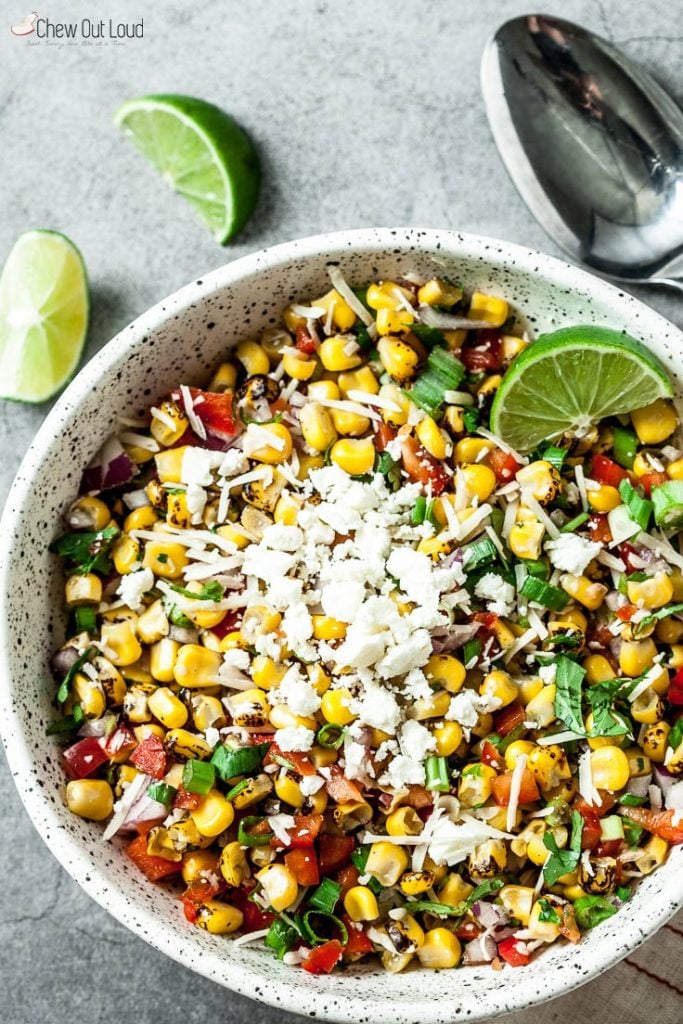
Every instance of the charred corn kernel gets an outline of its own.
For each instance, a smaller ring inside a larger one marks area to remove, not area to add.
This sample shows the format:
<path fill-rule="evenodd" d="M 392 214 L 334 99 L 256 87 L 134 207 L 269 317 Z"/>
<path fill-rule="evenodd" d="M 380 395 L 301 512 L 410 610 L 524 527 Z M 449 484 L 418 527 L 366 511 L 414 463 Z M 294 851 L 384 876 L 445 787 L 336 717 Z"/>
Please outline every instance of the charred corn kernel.
<path fill-rule="evenodd" d="M 463 735 L 462 730 L 458 723 L 452 722 L 444 722 L 443 724 L 435 727 L 433 732 L 436 742 L 435 752 L 439 756 L 451 756 L 461 744 Z"/>
<path fill-rule="evenodd" d="M 74 694 L 77 698 L 84 716 L 88 719 L 96 719 L 101 717 L 106 709 L 106 698 L 102 685 L 98 682 L 81 673 L 75 673 L 72 684 Z"/>
<path fill-rule="evenodd" d="M 148 697 L 156 688 L 152 685 L 142 683 L 129 687 L 123 701 L 123 711 L 126 718 L 129 722 L 136 723 L 142 723 L 149 722 L 152 717 L 148 707 Z"/>
<path fill-rule="evenodd" d="M 148 541 L 145 546 L 142 564 L 144 568 L 150 568 L 155 575 L 167 579 L 178 579 L 188 562 L 186 548 L 180 543 Z"/>
<path fill-rule="evenodd" d="M 236 931 L 242 926 L 244 919 L 242 912 L 237 908 L 217 900 L 208 900 L 197 906 L 196 925 L 209 933 L 218 935 L 230 934 Z"/>
<path fill-rule="evenodd" d="M 457 442 L 454 451 L 454 460 L 457 465 L 480 464 L 485 457 L 495 446 L 490 440 L 486 439 L 471 437 L 466 437 Z"/>
<path fill-rule="evenodd" d="M 590 754 L 590 760 L 593 783 L 596 788 L 614 792 L 625 787 L 629 778 L 629 763 L 624 751 L 614 744 L 593 749 Z"/>
<path fill-rule="evenodd" d="M 207 874 L 217 872 L 219 861 L 219 855 L 217 851 L 205 849 L 206 850 L 192 850 L 183 854 L 182 861 L 181 876 L 186 885 L 190 885 L 195 882 L 201 882 L 205 880 Z"/>
<path fill-rule="evenodd" d="M 175 494 L 169 493 L 167 499 L 166 522 L 170 525 L 182 529 L 190 528 L 191 520 L 191 515 L 188 508 L 186 493 L 183 491 Z"/>
<path fill-rule="evenodd" d="M 359 439 L 345 438 L 333 444 L 330 454 L 330 462 L 351 475 L 362 475 L 368 473 L 372 470 L 375 459 L 375 448 L 372 438 Z"/>
<path fill-rule="evenodd" d="M 465 428 L 464 423 L 464 412 L 463 408 L 456 406 L 448 406 L 445 411 L 443 417 L 444 425 L 451 435 L 458 435 L 464 432 Z"/>
<path fill-rule="evenodd" d="M 347 891 L 343 899 L 344 907 L 347 914 L 353 922 L 372 921 L 379 917 L 379 910 L 375 894 L 365 885 L 355 885 Z"/>
<path fill-rule="evenodd" d="M 139 638 L 146 644 L 152 644 L 167 636 L 169 631 L 169 622 L 164 610 L 162 600 L 157 600 L 147 607 L 138 619 L 137 630 Z"/>
<path fill-rule="evenodd" d="M 222 393 L 234 389 L 237 381 L 237 370 L 233 363 L 224 362 L 219 365 L 212 378 L 208 388 L 209 392 L 217 392 Z"/>
<path fill-rule="evenodd" d="M 423 670 L 431 684 L 437 684 L 452 693 L 458 693 L 465 682 L 466 674 L 465 666 L 454 655 L 442 654 L 433 654 L 426 663 Z"/>
<path fill-rule="evenodd" d="M 666 753 L 671 726 L 666 721 L 659 721 L 650 726 L 646 729 L 640 744 L 644 753 L 652 761 L 659 763 L 663 763 Z"/>
<path fill-rule="evenodd" d="M 327 722 L 339 725 L 347 725 L 354 721 L 357 716 L 350 711 L 350 706 L 352 699 L 349 690 L 345 688 L 329 689 L 322 695 L 320 711 Z"/>
<path fill-rule="evenodd" d="M 115 666 L 126 666 L 131 665 L 139 659 L 142 653 L 142 648 L 135 634 L 134 628 L 129 621 L 112 623 L 103 622 L 101 626 L 101 638 L 106 655 Z"/>
<path fill-rule="evenodd" d="M 627 592 L 629 600 L 632 604 L 648 609 L 657 609 L 669 603 L 673 597 L 673 585 L 668 575 L 664 572 L 658 572 L 644 581 L 627 581 Z"/>
<path fill-rule="evenodd" d="M 278 775 L 274 783 L 274 790 L 277 797 L 285 803 L 297 809 L 302 807 L 305 801 L 304 795 L 299 784 L 294 777 L 285 770 L 283 770 Z"/>
<path fill-rule="evenodd" d="M 504 649 L 512 645 L 520 634 L 516 634 L 510 626 L 502 619 L 498 619 L 493 625 L 492 630 L 501 647 Z"/>
<path fill-rule="evenodd" d="M 619 491 L 614 487 L 607 485 L 600 485 L 598 488 L 589 490 L 587 494 L 588 503 L 592 509 L 600 513 L 606 513 L 611 511 L 623 502 L 622 501 Z"/>
<path fill-rule="evenodd" d="M 232 804 L 216 789 L 211 789 L 202 799 L 199 807 L 191 811 L 190 815 L 198 831 L 202 836 L 211 837 L 218 836 L 230 826 L 234 819 L 234 810 Z"/>
<path fill-rule="evenodd" d="M 261 345 L 252 340 L 246 340 L 239 343 L 234 351 L 237 359 L 243 366 L 248 377 L 258 374 L 267 374 L 270 370 L 270 360 L 266 351 Z"/>
<path fill-rule="evenodd" d="M 226 844 L 221 852 L 219 864 L 221 874 L 230 887 L 240 887 L 249 875 L 249 868 L 245 853 L 239 842 L 234 841 Z"/>
<path fill-rule="evenodd" d="M 414 702 L 412 715 L 417 721 L 422 721 L 434 718 L 442 718 L 448 710 L 450 703 L 451 697 L 447 690 L 439 690 L 433 692 L 431 696 L 427 697 L 422 697 Z"/>
<path fill-rule="evenodd" d="M 251 663 L 250 672 L 251 677 L 256 686 L 264 690 L 269 690 L 278 686 L 287 671 L 287 667 L 283 664 L 277 663 L 271 658 L 265 655 L 256 655 Z"/>
<path fill-rule="evenodd" d="M 543 683 L 541 679 L 536 677 L 520 678 L 518 685 L 520 689 L 520 700 L 525 707 L 530 701 L 540 693 L 543 688 Z"/>
<path fill-rule="evenodd" d="M 389 375 L 399 382 L 408 381 L 415 375 L 419 362 L 418 352 L 406 341 L 396 337 L 381 337 L 377 345 L 380 361 Z"/>
<path fill-rule="evenodd" d="M 449 453 L 450 445 L 450 441 L 448 437 L 445 433 L 430 416 L 425 416 L 417 425 L 415 432 L 421 444 L 434 458 L 441 459 L 445 459 Z"/>
<path fill-rule="evenodd" d="M 486 675 L 480 686 L 479 691 L 480 695 L 490 697 L 495 697 L 500 703 L 499 707 L 504 707 L 516 700 L 519 695 L 519 687 L 507 672 L 500 670 L 494 670 Z"/>
<path fill-rule="evenodd" d="M 360 365 L 362 361 L 362 355 L 356 342 L 350 335 L 338 334 L 325 339 L 321 344 L 317 354 L 326 370 L 333 372 L 352 370 Z"/>
<path fill-rule="evenodd" d="M 98 498 L 87 495 L 79 498 L 71 505 L 67 515 L 67 520 L 72 529 L 85 529 L 91 531 L 98 531 L 104 528 L 111 520 L 111 513 L 105 502 Z"/>
<path fill-rule="evenodd" d="M 651 773 L 651 765 L 649 759 L 639 747 L 632 747 L 625 750 L 626 755 L 629 763 L 629 770 L 630 778 L 640 777 Z"/>
<path fill-rule="evenodd" d="M 542 504 L 546 504 L 553 500 L 559 492 L 561 479 L 558 471 L 546 460 L 540 459 L 522 467 L 517 471 L 516 478 L 521 487 L 522 495 L 529 493 L 534 499 Z"/>
<path fill-rule="evenodd" d="M 113 810 L 114 796 L 112 788 L 109 783 L 103 780 L 83 779 L 68 782 L 66 788 L 66 804 L 69 810 L 78 816 L 88 820 L 101 821 L 109 817 Z"/>
<path fill-rule="evenodd" d="M 367 874 L 372 875 L 383 886 L 393 886 L 408 867 L 408 855 L 404 849 L 387 841 L 380 841 L 372 844 L 369 852 L 365 870 Z"/>
<path fill-rule="evenodd" d="M 178 757 L 188 759 L 201 759 L 210 756 L 212 749 L 203 736 L 178 727 L 169 729 L 165 737 L 165 745 L 168 752 Z"/>
<path fill-rule="evenodd" d="M 174 444 L 180 439 L 187 429 L 189 424 L 186 415 L 177 403 L 171 400 L 163 401 L 158 409 L 153 409 L 150 427 L 150 432 L 161 447 L 167 448 Z"/>
<path fill-rule="evenodd" d="M 313 615 L 312 618 L 314 638 L 320 640 L 327 640 L 342 639 L 346 634 L 347 628 L 347 624 L 330 616 L 324 615 Z"/>
<path fill-rule="evenodd" d="M 615 672 L 607 658 L 602 655 L 591 654 L 582 661 L 582 666 L 586 673 L 586 680 L 591 685 L 615 678 Z"/>
<path fill-rule="evenodd" d="M 192 720 L 195 727 L 199 732 L 205 732 L 208 727 L 222 728 L 226 723 L 226 719 L 223 706 L 217 697 L 203 693 L 192 697 Z"/>
<path fill-rule="evenodd" d="M 388 815 L 385 822 L 387 833 L 392 836 L 416 835 L 420 834 L 423 828 L 423 823 L 414 809 L 408 806 L 401 806 Z"/>
<path fill-rule="evenodd" d="M 541 544 L 545 530 L 544 526 L 537 520 L 529 510 L 521 506 L 517 514 L 517 520 L 511 529 L 508 539 L 508 544 L 512 552 L 520 558 L 535 560 L 539 558 L 541 550 Z"/>
<path fill-rule="evenodd" d="M 331 409 L 330 415 L 334 427 L 337 433 L 345 437 L 358 437 L 366 433 L 370 426 L 370 420 L 361 414 L 342 409 Z"/>
<path fill-rule="evenodd" d="M 340 373 L 337 379 L 337 383 L 342 396 L 347 397 L 349 391 L 358 390 L 374 395 L 378 394 L 380 387 L 378 381 L 370 366 L 360 366 L 357 370 Z"/>
<path fill-rule="evenodd" d="M 288 460 L 292 454 L 293 444 L 291 432 L 283 423 L 275 422 L 262 427 L 264 443 L 255 450 L 250 452 L 250 459 L 266 464 L 278 464 Z"/>
<path fill-rule="evenodd" d="M 428 891 L 434 885 L 434 872 L 426 870 L 419 871 L 410 871 L 403 874 L 400 879 L 399 884 L 401 890 L 405 895 L 412 896 L 417 896 Z"/>
<path fill-rule="evenodd" d="M 547 897 L 545 902 L 537 901 L 533 904 L 529 918 L 527 928 L 533 935 L 534 939 L 540 939 L 546 942 L 553 942 L 560 935 L 559 925 L 552 921 L 540 920 L 543 913 L 547 902 Z"/>
<path fill-rule="evenodd" d="M 249 537 L 242 531 L 238 529 L 232 524 L 228 523 L 218 527 L 216 531 L 218 535 L 232 542 L 238 550 L 247 546 L 250 542 Z"/>
<path fill-rule="evenodd" d="M 174 668 L 180 646 L 178 642 L 165 637 L 150 647 L 150 672 L 153 678 L 160 682 L 174 682 Z"/>
<path fill-rule="evenodd" d="M 602 604 L 608 588 L 604 585 L 590 580 L 586 576 L 564 573 L 560 578 L 560 585 L 565 592 L 589 610 L 597 610 Z"/>
<path fill-rule="evenodd" d="M 650 445 L 659 444 L 667 439 L 674 431 L 678 424 L 678 418 L 671 404 L 663 399 L 657 399 L 654 403 L 631 413 L 631 420 L 636 433 L 641 444 Z"/>
<path fill-rule="evenodd" d="M 669 477 L 674 480 L 683 480 L 683 458 L 679 458 L 669 464 L 666 471 Z M 644 473 L 648 473 L 652 470 L 648 467 Z"/>
<path fill-rule="evenodd" d="M 230 703 L 234 724 L 244 728 L 256 728 L 265 725 L 270 708 L 268 700 L 264 692 L 256 687 L 231 694 Z M 278 728 L 285 727 L 278 724 Z M 280 720 L 276 716 L 276 721 Z"/>
<path fill-rule="evenodd" d="M 481 503 L 486 500 L 497 486 L 497 482 L 495 474 L 488 466 L 480 464 L 469 464 L 461 467 L 458 471 L 465 480 L 467 489 L 470 494 L 476 496 Z"/>
<path fill-rule="evenodd" d="M 66 605 L 71 608 L 85 605 L 98 604 L 102 598 L 102 583 L 99 577 L 91 573 L 80 575 L 76 574 L 67 578 L 65 586 Z"/>
<path fill-rule="evenodd" d="M 272 778 L 264 773 L 262 773 L 247 780 L 247 784 L 242 790 L 233 797 L 232 802 L 236 810 L 243 810 L 260 802 L 272 792 L 273 788 Z"/>
<path fill-rule="evenodd" d="M 669 844 L 662 838 L 655 836 L 651 836 L 641 849 L 638 858 L 634 863 L 641 874 L 646 875 L 650 873 L 657 867 L 664 863 L 668 855 L 669 849 Z"/>
<path fill-rule="evenodd" d="M 528 924 L 535 895 L 533 888 L 519 885 L 506 885 L 498 892 L 498 898 L 510 916 L 515 917 L 524 927 Z"/>
<path fill-rule="evenodd" d="M 413 295 L 409 290 L 392 281 L 381 281 L 383 282 L 370 284 L 367 290 L 366 299 L 367 304 L 372 310 L 389 309 L 395 309 L 407 303 L 412 305 Z"/>
<path fill-rule="evenodd" d="M 188 717 L 188 709 L 168 687 L 160 687 L 150 694 L 147 704 L 153 716 L 168 729 L 178 729 L 186 724 Z"/>
<path fill-rule="evenodd" d="M 471 297 L 467 315 L 469 319 L 488 321 L 493 327 L 500 327 L 509 317 L 509 307 L 507 301 L 498 297 L 475 291 Z"/>
<path fill-rule="evenodd" d="M 649 637 L 638 641 L 622 641 L 619 653 L 619 666 L 624 674 L 633 678 L 641 675 L 654 664 L 654 659 L 657 653 L 656 645 Z"/>
<path fill-rule="evenodd" d="M 174 679 L 181 686 L 192 688 L 216 685 L 216 678 L 223 660 L 221 654 L 210 650 L 198 644 L 184 644 L 178 650 L 174 668 Z"/>
<path fill-rule="evenodd" d="M 538 746 L 528 754 L 527 767 L 533 774 L 537 783 L 544 792 L 551 790 L 565 780 L 571 779 L 571 771 L 566 754 L 562 747 L 555 744 L 542 747 Z"/>
<path fill-rule="evenodd" d="M 298 895 L 298 886 L 294 875 L 284 864 L 276 863 L 268 865 L 257 872 L 256 877 L 260 883 L 269 904 L 277 913 L 287 910 L 295 901 Z"/>
<path fill-rule="evenodd" d="M 535 749 L 535 744 L 527 740 L 515 740 L 505 749 L 504 759 L 506 767 L 510 770 L 514 768 L 520 756 L 524 756 L 528 758 L 529 754 Z"/>
<path fill-rule="evenodd" d="M 303 353 L 285 352 L 282 358 L 284 372 L 291 378 L 300 381 L 306 381 L 312 378 L 318 368 L 318 361 L 310 356 Z"/>
<path fill-rule="evenodd" d="M 125 575 L 140 568 L 142 555 L 142 546 L 139 541 L 126 534 L 122 534 L 115 542 L 111 552 L 115 570 L 120 575 Z"/>
<path fill-rule="evenodd" d="M 385 422 L 392 426 L 399 427 L 405 425 L 408 419 L 410 408 L 412 403 L 408 397 L 397 384 L 392 383 L 382 384 L 382 386 L 379 391 L 379 396 L 392 404 L 391 408 L 382 408 L 380 411 Z"/>
<path fill-rule="evenodd" d="M 321 298 L 314 301 L 311 305 L 323 308 L 328 316 L 331 314 L 332 323 L 340 330 L 349 330 L 356 323 L 356 315 L 336 289 L 332 289 L 325 295 Z"/>
<path fill-rule="evenodd" d="M 492 789 L 492 782 L 497 773 L 491 766 L 480 763 L 467 765 L 462 771 L 458 787 L 458 798 L 465 807 L 474 807 L 485 803 L 491 795 Z"/>
<path fill-rule="evenodd" d="M 441 555 L 447 555 L 452 549 L 452 543 L 436 536 L 424 538 L 418 543 L 417 551 L 430 556 L 434 562 L 438 562 Z"/>
<path fill-rule="evenodd" d="M 495 374 L 486 378 L 477 389 L 477 395 L 479 399 L 481 399 L 494 394 L 500 386 L 503 377 L 499 374 Z"/>
<path fill-rule="evenodd" d="M 444 927 L 436 927 L 425 932 L 424 941 L 417 951 L 417 955 L 422 967 L 428 969 L 447 969 L 456 967 L 460 961 L 462 953 L 461 945 L 455 934 Z"/>
<path fill-rule="evenodd" d="M 385 337 L 391 335 L 400 335 L 408 332 L 415 319 L 413 313 L 404 308 L 390 309 L 384 308 L 377 311 L 376 318 L 377 331 L 379 335 Z"/>
<path fill-rule="evenodd" d="M 319 402 L 313 401 L 303 406 L 299 411 L 299 418 L 301 429 L 304 439 L 309 446 L 317 451 L 324 451 L 337 439 L 337 433 L 329 413 Z"/>
<path fill-rule="evenodd" d="M 635 721 L 642 724 L 653 724 L 660 720 L 665 714 L 665 706 L 660 696 L 650 686 L 631 703 L 631 714 Z"/>
<path fill-rule="evenodd" d="M 121 674 L 106 658 L 98 656 L 93 659 L 91 663 L 97 672 L 97 681 L 102 688 L 108 705 L 112 707 L 120 707 L 127 691 L 126 683 Z"/>
<path fill-rule="evenodd" d="M 418 291 L 418 299 L 421 304 L 434 305 L 450 306 L 454 305 L 462 299 L 463 291 L 461 287 L 439 278 L 432 278 L 425 283 Z"/>
<path fill-rule="evenodd" d="M 278 729 L 289 728 L 303 728 L 314 731 L 318 728 L 318 724 L 315 717 L 308 717 L 294 714 L 285 704 L 277 704 L 273 706 L 268 715 L 268 719 L 273 726 Z M 246 691 L 250 693 L 254 691 Z"/>

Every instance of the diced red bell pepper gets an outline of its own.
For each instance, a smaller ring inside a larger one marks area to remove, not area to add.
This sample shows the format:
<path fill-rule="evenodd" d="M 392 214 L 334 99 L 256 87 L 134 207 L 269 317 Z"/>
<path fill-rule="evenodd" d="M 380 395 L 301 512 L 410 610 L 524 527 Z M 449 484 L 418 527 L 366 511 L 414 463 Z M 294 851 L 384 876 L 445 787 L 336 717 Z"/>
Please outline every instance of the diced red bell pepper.
<path fill-rule="evenodd" d="M 501 332 L 496 328 L 491 329 L 480 329 L 476 331 L 473 337 L 466 340 L 460 352 L 460 358 L 468 371 L 472 373 L 500 369 L 502 362 L 502 343 Z"/>
<path fill-rule="evenodd" d="M 147 835 L 141 835 L 126 846 L 126 852 L 135 865 L 150 881 L 155 882 L 180 873 L 182 866 L 181 862 L 174 862 L 158 856 L 147 854 Z"/>
<path fill-rule="evenodd" d="M 621 851 L 624 842 L 620 839 L 600 841 L 595 848 L 595 856 L 600 857 L 605 857 L 616 858 Z"/>
<path fill-rule="evenodd" d="M 374 948 L 372 942 L 367 935 L 363 927 L 358 923 L 354 923 L 347 915 L 343 914 L 341 918 L 347 930 L 348 936 L 348 940 L 344 947 L 344 958 L 350 960 L 356 959 L 366 954 L 373 952 Z"/>
<path fill-rule="evenodd" d="M 483 764 L 499 769 L 503 766 L 504 762 L 495 746 L 487 740 L 483 740 L 481 746 L 481 760 Z"/>
<path fill-rule="evenodd" d="M 339 803 L 362 801 L 363 795 L 358 786 L 352 781 L 345 777 L 342 769 L 338 765 L 334 764 L 330 768 L 330 773 L 325 785 L 327 793 L 331 798 Z"/>
<path fill-rule="evenodd" d="M 421 483 L 425 486 L 431 485 L 431 492 L 434 497 L 440 495 L 451 479 L 451 475 L 447 471 L 443 464 L 428 453 L 424 447 L 413 437 L 408 436 L 402 440 L 402 459 L 403 467 L 411 480 Z"/>
<path fill-rule="evenodd" d="M 320 873 L 316 854 L 312 847 L 290 850 L 284 857 L 286 865 L 295 877 L 298 884 L 302 886 L 309 886 L 318 885 L 320 881 Z"/>
<path fill-rule="evenodd" d="M 375 421 L 375 446 L 378 452 L 384 452 L 388 444 L 391 440 L 395 439 L 397 432 L 395 428 L 383 420 Z"/>
<path fill-rule="evenodd" d="M 667 701 L 674 706 L 683 706 L 683 669 L 679 669 L 671 680 L 668 691 L 666 695 Z"/>
<path fill-rule="evenodd" d="M 653 473 L 646 474 L 639 478 L 639 482 L 643 487 L 648 498 L 651 497 L 652 489 L 666 483 L 670 479 L 666 472 L 651 472 Z"/>
<path fill-rule="evenodd" d="M 223 393 L 205 391 L 191 387 L 189 389 L 193 404 L 194 413 L 204 426 L 208 434 L 226 441 L 233 437 L 237 431 L 233 414 L 233 395 L 230 391 Z M 172 396 L 174 400 L 183 404 L 181 392 L 178 390 L 173 392 Z"/>
<path fill-rule="evenodd" d="M 526 966 L 530 960 L 530 955 L 525 951 L 523 946 L 520 941 L 513 936 L 498 942 L 498 952 L 501 958 L 511 966 L 515 967 Z"/>
<path fill-rule="evenodd" d="M 484 461 L 489 468 L 492 469 L 499 483 L 504 484 L 508 483 L 514 479 L 519 468 L 517 461 L 511 454 L 498 448 L 495 448 L 489 452 Z"/>
<path fill-rule="evenodd" d="M 645 830 L 673 845 L 683 844 L 683 822 L 675 826 L 673 822 L 674 815 L 680 813 L 674 810 L 655 811 L 641 807 L 628 807 L 628 816 Z"/>
<path fill-rule="evenodd" d="M 107 755 L 99 739 L 92 737 L 87 737 L 80 740 L 63 751 L 62 756 L 62 762 L 65 770 L 70 779 L 82 779 L 87 777 L 108 761 Z"/>
<path fill-rule="evenodd" d="M 109 758 L 119 761 L 123 760 L 134 750 L 137 745 L 137 741 L 133 732 L 126 723 L 120 723 L 104 741 L 104 750 Z"/>
<path fill-rule="evenodd" d="M 319 864 L 321 873 L 325 876 L 337 871 L 348 863 L 356 844 L 353 836 L 337 836 L 325 833 L 320 836 L 319 845 Z"/>
<path fill-rule="evenodd" d="M 214 881 L 197 881 L 190 884 L 181 895 L 181 900 L 186 901 L 190 901 L 196 904 L 212 899 L 220 893 L 226 890 L 227 886 L 223 879 Z"/>
<path fill-rule="evenodd" d="M 341 886 L 341 891 L 340 895 L 342 899 L 348 891 L 348 890 L 359 884 L 359 877 L 360 873 L 355 865 L 349 864 L 336 873 L 335 879 Z"/>
<path fill-rule="evenodd" d="M 317 838 L 323 823 L 323 814 L 311 814 L 309 815 L 294 815 L 294 827 L 287 829 L 290 838 L 289 849 L 311 847 Z M 271 847 L 282 849 L 283 845 L 275 835 L 270 841 Z"/>
<path fill-rule="evenodd" d="M 195 924 L 198 916 L 198 905 L 191 900 L 183 896 L 181 898 L 183 905 L 184 916 L 189 923 Z"/>
<path fill-rule="evenodd" d="M 455 932 L 457 938 L 462 941 L 468 942 L 478 937 L 483 931 L 482 927 L 476 922 L 472 920 L 464 920 L 456 927 Z"/>
<path fill-rule="evenodd" d="M 308 972 L 313 974 L 330 973 L 342 958 L 344 952 L 344 948 L 339 940 L 333 939 L 311 950 L 306 959 L 302 962 L 301 967 Z"/>
<path fill-rule="evenodd" d="M 581 935 L 578 927 L 576 921 L 574 909 L 572 904 L 566 903 L 561 908 L 561 922 L 558 927 L 561 934 L 571 942 L 576 943 L 580 942 Z M 617 876 L 618 870 L 621 866 L 620 862 L 617 863 Z M 622 884 L 619 880 L 617 884 Z"/>
<path fill-rule="evenodd" d="M 626 604 L 616 610 L 615 614 L 621 621 L 626 622 L 630 621 L 633 616 L 638 609 L 635 605 L 630 604 Z"/>
<path fill-rule="evenodd" d="M 417 784 L 409 784 L 407 788 L 408 792 L 404 799 L 404 804 L 411 807 L 419 812 L 425 812 L 429 817 L 434 801 L 434 794 L 421 785 Z"/>
<path fill-rule="evenodd" d="M 267 928 L 275 920 L 276 914 L 264 910 L 257 904 L 248 898 L 255 887 L 255 883 L 238 889 L 231 890 L 230 897 L 230 902 L 242 912 L 244 919 L 242 931 L 246 933 Z"/>
<path fill-rule="evenodd" d="M 598 483 L 618 488 L 622 480 L 627 479 L 629 475 L 627 470 L 618 465 L 615 461 L 600 453 L 595 453 L 592 458 L 590 473 L 590 478 L 596 480 Z"/>
<path fill-rule="evenodd" d="M 498 621 L 499 616 L 491 612 L 476 612 L 471 615 L 472 620 L 478 622 L 482 628 L 490 632 L 494 627 Z"/>
<path fill-rule="evenodd" d="M 634 545 L 627 541 L 625 541 L 618 545 L 618 552 L 619 556 L 625 564 L 627 575 L 638 571 L 642 571 L 642 567 L 631 561 L 632 556 L 638 556 L 638 552 Z"/>
<path fill-rule="evenodd" d="M 224 638 L 227 634 L 238 629 L 243 616 L 243 610 L 229 611 L 221 622 L 214 626 L 210 630 L 219 640 Z"/>
<path fill-rule="evenodd" d="M 607 515 L 600 513 L 593 513 L 588 521 L 588 527 L 590 531 L 591 540 L 598 543 L 607 544 L 611 543 L 612 537 Z"/>
<path fill-rule="evenodd" d="M 506 806 L 510 805 L 511 785 L 514 771 L 509 771 L 497 776 L 492 781 L 492 794 L 497 806 Z M 533 802 L 541 798 L 534 775 L 529 769 L 525 768 L 522 777 L 519 793 L 518 803 L 521 805 Z"/>
<path fill-rule="evenodd" d="M 178 788 L 173 800 L 173 807 L 176 808 L 190 810 L 196 810 L 199 806 L 203 798 L 201 794 L 187 791 L 182 786 Z"/>
<path fill-rule="evenodd" d="M 523 723 L 526 717 L 526 713 L 524 707 L 519 702 L 513 702 L 493 715 L 494 727 L 494 731 L 501 736 L 506 736 L 519 725 Z"/>
<path fill-rule="evenodd" d="M 296 348 L 303 353 L 310 355 L 316 352 L 316 342 L 305 325 L 300 325 L 296 327 L 295 342 Z"/>
<path fill-rule="evenodd" d="M 156 779 L 161 779 L 167 772 L 167 755 L 162 742 L 155 734 L 144 739 L 133 752 L 130 757 L 130 762 L 142 772 Z"/>
<path fill-rule="evenodd" d="M 289 763 L 293 768 L 296 773 L 302 776 L 310 776 L 316 774 L 316 769 L 306 754 L 302 752 L 292 751 L 281 751 L 277 744 L 273 742 L 264 760 L 265 765 L 281 764 L 277 757 Z"/>

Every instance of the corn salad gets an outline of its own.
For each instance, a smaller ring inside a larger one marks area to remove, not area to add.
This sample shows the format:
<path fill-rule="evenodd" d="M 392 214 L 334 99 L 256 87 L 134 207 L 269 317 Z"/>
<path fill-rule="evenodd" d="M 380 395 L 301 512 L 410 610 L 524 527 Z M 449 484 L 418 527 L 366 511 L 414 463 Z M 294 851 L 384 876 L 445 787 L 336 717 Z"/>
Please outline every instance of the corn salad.
<path fill-rule="evenodd" d="M 506 367 L 529 343 L 506 300 L 439 279 L 380 280 L 354 290 L 335 269 L 327 294 L 284 309 L 281 324 L 230 349 L 203 391 L 182 383 L 140 419 L 126 419 L 85 471 L 81 493 L 66 513 L 67 530 L 50 545 L 65 565 L 69 634 L 53 661 L 61 716 L 48 730 L 63 743 L 67 808 L 86 820 L 104 823 L 104 839 L 123 836 L 127 854 L 149 881 L 174 887 L 188 921 L 213 934 L 261 942 L 283 962 L 317 974 L 377 956 L 389 972 L 480 964 L 523 966 L 539 949 L 558 940 L 572 942 L 614 913 L 683 836 L 683 561 L 675 531 L 683 524 L 683 458 L 675 410 L 667 401 L 544 443 L 526 458 L 488 431 L 488 409 Z"/>

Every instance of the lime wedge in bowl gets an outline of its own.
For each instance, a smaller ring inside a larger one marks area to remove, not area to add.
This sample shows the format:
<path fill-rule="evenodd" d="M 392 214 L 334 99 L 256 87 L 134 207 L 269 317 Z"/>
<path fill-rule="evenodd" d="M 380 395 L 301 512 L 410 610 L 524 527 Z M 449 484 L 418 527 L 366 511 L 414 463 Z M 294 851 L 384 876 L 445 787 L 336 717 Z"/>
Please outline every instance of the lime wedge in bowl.
<path fill-rule="evenodd" d="M 215 105 L 193 97 L 169 94 L 145 96 L 127 101 L 115 112 L 114 123 L 128 134 L 141 152 L 159 171 L 172 188 L 193 205 L 221 245 L 226 243 L 245 225 L 255 207 L 260 183 L 260 169 L 257 154 L 248 136 L 232 117 Z"/>
<path fill-rule="evenodd" d="M 43 402 L 60 390 L 73 374 L 79 362 L 86 336 L 89 308 L 86 270 L 80 252 L 67 237 L 59 233 L 45 230 L 32 230 L 21 235 L 10 252 L 0 277 L 0 397 L 31 403 Z"/>
<path fill-rule="evenodd" d="M 604 417 L 627 413 L 648 405 L 660 398 L 672 398 L 673 390 L 664 366 L 643 344 L 628 335 L 604 327 L 578 326 L 561 329 L 541 337 L 516 358 L 504 376 L 493 403 L 490 420 L 491 430 L 519 452 L 529 452 L 543 439 L 555 439 L 568 431 L 583 431 Z"/>

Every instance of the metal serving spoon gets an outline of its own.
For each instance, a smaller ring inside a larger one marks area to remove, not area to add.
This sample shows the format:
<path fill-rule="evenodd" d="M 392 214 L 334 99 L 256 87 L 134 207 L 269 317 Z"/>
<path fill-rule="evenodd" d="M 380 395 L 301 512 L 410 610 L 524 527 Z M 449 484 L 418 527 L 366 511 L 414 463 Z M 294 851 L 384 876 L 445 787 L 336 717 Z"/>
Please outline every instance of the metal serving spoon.
<path fill-rule="evenodd" d="M 603 275 L 629 282 L 667 285 L 683 291 L 683 112 L 649 74 L 599 37 L 567 21 L 543 15 L 528 15 L 507 21 L 486 46 L 482 61 L 482 90 L 494 139 L 509 173 L 530 210 L 551 237 L 574 258 Z"/>

